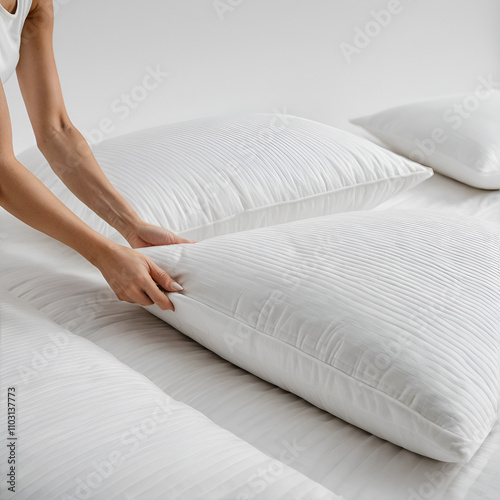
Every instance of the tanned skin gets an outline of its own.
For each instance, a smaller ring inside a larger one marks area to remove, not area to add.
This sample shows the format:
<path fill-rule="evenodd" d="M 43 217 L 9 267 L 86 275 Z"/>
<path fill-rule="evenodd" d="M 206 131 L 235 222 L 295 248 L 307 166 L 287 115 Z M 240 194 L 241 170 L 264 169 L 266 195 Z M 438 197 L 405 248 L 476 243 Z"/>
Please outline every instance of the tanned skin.
<path fill-rule="evenodd" d="M 161 309 L 174 309 L 172 303 L 160 287 L 167 291 L 179 291 L 179 285 L 150 259 L 133 249 L 146 246 L 191 243 L 195 242 L 180 237 L 166 229 L 144 222 L 124 198 L 117 192 L 100 168 L 86 141 L 70 120 L 66 111 L 54 57 L 52 41 L 54 16 L 52 0 L 34 0 L 24 26 L 21 39 L 20 59 L 16 70 L 19 84 L 39 149 L 57 175 L 74 194 L 98 215 L 121 233 L 132 248 L 117 244 L 93 230 L 74 214 L 16 159 L 13 149 L 11 121 L 3 87 L 0 81 L 0 205 L 21 221 L 72 248 L 97 267 L 120 300 L 143 305 L 157 304 Z M 0 0 L 0 4 L 10 12 L 16 10 L 16 0 Z"/>

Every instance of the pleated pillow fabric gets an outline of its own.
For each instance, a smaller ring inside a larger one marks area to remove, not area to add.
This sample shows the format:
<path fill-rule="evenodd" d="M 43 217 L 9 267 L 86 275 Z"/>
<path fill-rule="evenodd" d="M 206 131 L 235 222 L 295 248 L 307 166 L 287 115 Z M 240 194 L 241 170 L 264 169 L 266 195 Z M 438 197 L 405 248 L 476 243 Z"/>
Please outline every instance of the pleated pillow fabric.
<path fill-rule="evenodd" d="M 176 245 L 141 249 L 183 285 L 185 291 L 169 295 L 176 311 L 162 311 L 155 305 L 146 309 L 226 359 L 264 379 L 306 399 L 317 406 L 369 432 L 412 451 L 445 462 L 467 462 L 486 438 L 496 419 L 498 403 L 500 312 L 499 227 L 476 218 L 441 214 L 429 210 L 401 211 L 360 211 L 325 216 L 211 238 L 193 245 Z"/>
<path fill-rule="evenodd" d="M 2 478 L 5 493 L 1 499 L 66 500 L 88 499 L 99 500 L 119 499 L 156 500 L 220 500 L 251 499 L 344 500 L 283 462 L 271 458 L 182 402 L 174 400 L 144 376 L 119 361 L 112 355 L 91 342 L 61 327 L 22 301 L 0 291 L 1 340 L 0 363 L 2 369 L 0 398 L 3 419 L 7 422 L 7 388 L 12 386 L 9 409 L 17 402 L 17 416 L 15 430 L 17 449 L 15 468 L 15 494 L 7 495 L 8 477 Z M 7 470 L 7 452 L 1 452 Z M 4 446 L 9 443 L 5 425 Z"/>
<path fill-rule="evenodd" d="M 476 188 L 491 190 L 500 190 L 500 91 L 495 91 L 485 85 L 477 87 L 476 92 L 443 97 L 400 106 L 384 110 L 375 114 L 350 120 L 355 124 L 360 125 L 392 147 L 399 153 L 430 167 L 439 173 Z"/>
<path fill-rule="evenodd" d="M 93 147 L 94 154 L 103 171 L 144 220 L 167 228 L 183 236 L 197 240 L 216 235 L 349 210 L 370 209 L 395 195 L 416 185 L 432 175 L 431 170 L 386 150 L 358 136 L 314 121 L 290 115 L 241 113 L 234 115 L 203 118 L 156 127 L 105 140 Z M 36 175 L 72 210 L 93 228 L 108 236 L 117 234 L 76 198 L 53 173 L 44 158 L 34 148 L 18 158 Z M 69 157 L 70 168 L 75 167 Z"/>

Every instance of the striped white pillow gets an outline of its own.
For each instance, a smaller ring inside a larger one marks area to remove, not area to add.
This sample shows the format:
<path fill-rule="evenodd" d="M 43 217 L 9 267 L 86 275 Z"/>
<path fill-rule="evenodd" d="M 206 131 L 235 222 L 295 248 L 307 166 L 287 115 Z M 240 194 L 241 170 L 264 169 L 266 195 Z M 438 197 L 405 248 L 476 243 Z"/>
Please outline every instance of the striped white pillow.
<path fill-rule="evenodd" d="M 112 183 L 128 200 L 144 220 L 167 228 L 183 236 L 197 240 L 216 235 L 337 212 L 372 208 L 395 195 L 416 185 L 432 175 L 432 170 L 397 155 L 353 134 L 311 120 L 289 115 L 261 114 L 243 114 L 234 116 L 209 117 L 165 125 L 108 139 L 93 147 L 95 157 Z M 21 155 L 20 160 L 29 168 L 73 211 L 96 230 L 109 237 L 117 233 L 80 202 L 58 179 L 38 151 L 34 148 Z M 68 168 L 74 168 L 74 159 L 68 158 Z"/>
<path fill-rule="evenodd" d="M 401 446 L 434 459 L 453 462 L 468 461 L 488 435 L 497 416 L 498 400 L 500 314 L 500 248 L 498 227 L 478 219 L 421 211 L 360 211 L 326 216 L 216 237 L 194 244 L 142 249 L 185 287 L 182 293 L 169 294 L 176 311 L 162 311 L 154 305 L 149 310 L 226 359 L 361 428 Z"/>

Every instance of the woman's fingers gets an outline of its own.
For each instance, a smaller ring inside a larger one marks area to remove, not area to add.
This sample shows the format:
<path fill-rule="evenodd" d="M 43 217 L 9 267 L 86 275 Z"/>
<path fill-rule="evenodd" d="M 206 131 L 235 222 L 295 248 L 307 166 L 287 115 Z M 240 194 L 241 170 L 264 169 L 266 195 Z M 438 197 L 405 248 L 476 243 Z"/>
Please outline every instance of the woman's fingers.
<path fill-rule="evenodd" d="M 152 246 L 177 244 L 190 243 L 196 243 L 196 241 L 180 237 L 171 231 L 164 228 L 143 222 L 135 227 L 131 232 L 126 235 L 126 238 L 132 248 L 138 248 Z"/>
<path fill-rule="evenodd" d="M 137 279 L 144 283 L 142 287 L 137 286 L 135 283 L 128 283 L 117 296 L 120 300 L 141 305 L 142 306 L 148 306 L 155 304 L 163 310 L 175 310 L 173 305 L 165 293 L 160 290 L 160 289 L 150 276 L 145 277 L 147 278 Z"/>
<path fill-rule="evenodd" d="M 183 287 L 174 280 L 168 273 L 163 270 L 157 265 L 154 262 L 150 261 L 150 273 L 153 280 L 165 290 L 174 292 L 183 290 Z"/>
<path fill-rule="evenodd" d="M 144 290 L 144 292 L 149 299 L 150 299 L 151 303 L 154 303 L 163 310 L 170 310 L 175 311 L 174 307 L 172 303 L 166 294 L 160 290 L 156 284 L 151 279 L 150 282 Z"/>
<path fill-rule="evenodd" d="M 121 300 L 146 306 L 157 304 L 161 309 L 174 311 L 174 307 L 169 298 L 160 288 L 168 292 L 173 292 L 183 290 L 182 286 L 175 282 L 173 278 L 147 257 L 131 249 L 116 244 L 100 261 L 99 269 L 117 296 Z"/>
<path fill-rule="evenodd" d="M 133 295 L 131 295 L 131 299 L 130 302 L 139 304 L 143 306 L 149 306 L 153 304 L 154 302 L 149 296 L 149 295 L 142 291 L 138 291 Z"/>
<path fill-rule="evenodd" d="M 185 243 L 190 244 L 197 243 L 197 241 L 189 239 L 185 239 L 185 238 L 178 237 L 179 239 L 180 240 L 176 243 Z"/>
<path fill-rule="evenodd" d="M 146 297 L 147 301 L 144 303 L 136 301 L 142 305 L 150 305 L 154 303 L 163 310 L 176 310 L 168 297 L 159 287 L 159 286 L 168 291 L 179 291 L 183 289 L 169 274 L 164 271 L 152 261 L 146 257 L 144 257 L 149 268 L 149 272 L 144 282 L 141 293 Z"/>

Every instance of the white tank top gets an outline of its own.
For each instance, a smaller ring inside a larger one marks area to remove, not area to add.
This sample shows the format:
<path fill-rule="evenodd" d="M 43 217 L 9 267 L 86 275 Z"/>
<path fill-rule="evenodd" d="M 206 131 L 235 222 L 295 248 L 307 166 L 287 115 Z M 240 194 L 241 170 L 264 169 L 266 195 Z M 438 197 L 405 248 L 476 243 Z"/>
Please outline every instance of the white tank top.
<path fill-rule="evenodd" d="M 15 12 L 12 14 L 5 9 L 1 4 L 0 7 L 0 79 L 4 85 L 14 71 L 19 60 L 20 39 L 25 20 L 31 8 L 32 0 L 17 0 L 17 6 Z"/>

